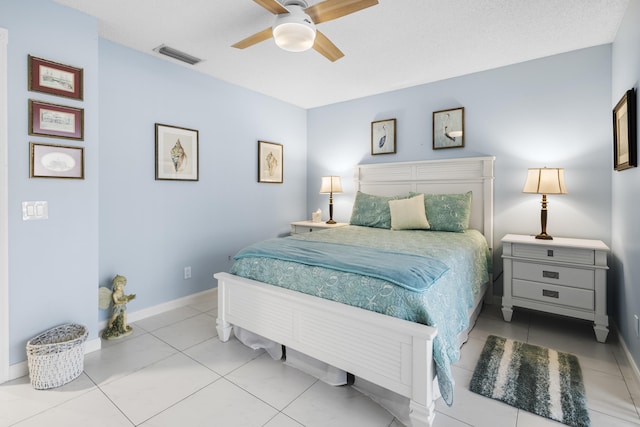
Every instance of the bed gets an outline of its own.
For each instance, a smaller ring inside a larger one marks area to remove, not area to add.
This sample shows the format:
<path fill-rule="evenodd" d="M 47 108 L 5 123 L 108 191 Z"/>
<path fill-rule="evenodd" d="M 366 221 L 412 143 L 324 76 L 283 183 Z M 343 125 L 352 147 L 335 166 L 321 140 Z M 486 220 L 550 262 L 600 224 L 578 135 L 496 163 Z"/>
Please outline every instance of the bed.
<path fill-rule="evenodd" d="M 452 390 L 439 390 L 436 374 L 439 370 L 442 384 L 443 368 L 438 358 L 445 327 L 441 327 L 441 337 L 435 327 L 345 304 L 305 293 L 294 286 L 289 289 L 268 284 L 257 276 L 250 278 L 228 273 L 218 273 L 213 276 L 218 280 L 218 311 L 217 326 L 219 339 L 224 342 L 230 338 L 234 326 L 247 330 L 344 371 L 348 372 L 378 387 L 407 398 L 410 422 L 413 427 L 431 426 L 435 413 L 435 401 L 444 391 L 450 403 Z M 469 227 L 485 239 L 490 258 L 493 245 L 493 156 L 455 159 L 361 165 L 355 167 L 355 187 L 357 191 L 371 195 L 388 196 L 419 194 L 472 194 Z M 465 321 L 478 314 L 483 298 L 491 298 L 491 274 L 473 295 L 467 311 Z M 335 239 L 323 231 L 315 234 L 329 240 Z M 276 260 L 282 264 L 290 261 Z M 452 274 L 446 271 L 442 277 Z M 347 275 L 354 272 L 341 272 Z"/>

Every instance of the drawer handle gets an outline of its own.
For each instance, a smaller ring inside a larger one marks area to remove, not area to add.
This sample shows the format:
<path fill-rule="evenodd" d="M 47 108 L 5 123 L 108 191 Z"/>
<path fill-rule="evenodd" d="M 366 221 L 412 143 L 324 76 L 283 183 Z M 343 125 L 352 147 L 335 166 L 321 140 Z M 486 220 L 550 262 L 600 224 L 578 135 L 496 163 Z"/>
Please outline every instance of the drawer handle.
<path fill-rule="evenodd" d="M 543 270 L 542 274 L 544 278 L 546 278 L 559 279 L 559 272 L 547 271 Z"/>
<path fill-rule="evenodd" d="M 552 257 L 554 256 L 554 251 L 552 250 L 547 250 L 547 256 Z"/>
<path fill-rule="evenodd" d="M 544 290 L 543 288 L 542 294 L 546 297 L 557 298 L 559 298 L 559 291 Z"/>

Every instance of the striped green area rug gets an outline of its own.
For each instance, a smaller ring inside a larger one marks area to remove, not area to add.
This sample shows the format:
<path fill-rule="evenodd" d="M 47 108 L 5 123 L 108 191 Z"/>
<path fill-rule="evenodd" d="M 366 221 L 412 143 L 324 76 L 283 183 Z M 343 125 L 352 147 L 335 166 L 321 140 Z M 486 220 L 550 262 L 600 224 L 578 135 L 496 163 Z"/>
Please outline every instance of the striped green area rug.
<path fill-rule="evenodd" d="M 481 395 L 498 400 L 523 410 L 575 427 L 589 427 L 590 423 L 580 365 L 576 356 L 533 345 L 491 335 L 487 340 L 470 383 L 470 390 Z"/>

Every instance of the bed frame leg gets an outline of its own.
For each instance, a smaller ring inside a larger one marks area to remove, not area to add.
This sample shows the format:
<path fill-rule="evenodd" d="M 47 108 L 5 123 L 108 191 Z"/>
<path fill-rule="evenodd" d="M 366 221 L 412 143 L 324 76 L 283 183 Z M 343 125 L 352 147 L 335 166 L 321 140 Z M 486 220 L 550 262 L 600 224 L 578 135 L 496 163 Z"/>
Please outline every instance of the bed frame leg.
<path fill-rule="evenodd" d="M 216 329 L 217 329 L 218 336 L 220 341 L 225 342 L 229 340 L 231 333 L 232 329 L 232 325 L 218 317 L 216 321 L 217 325 Z"/>
<path fill-rule="evenodd" d="M 412 427 L 431 427 L 435 416 L 435 405 L 433 402 L 428 407 L 411 400 L 410 403 L 410 415 L 411 423 Z"/>

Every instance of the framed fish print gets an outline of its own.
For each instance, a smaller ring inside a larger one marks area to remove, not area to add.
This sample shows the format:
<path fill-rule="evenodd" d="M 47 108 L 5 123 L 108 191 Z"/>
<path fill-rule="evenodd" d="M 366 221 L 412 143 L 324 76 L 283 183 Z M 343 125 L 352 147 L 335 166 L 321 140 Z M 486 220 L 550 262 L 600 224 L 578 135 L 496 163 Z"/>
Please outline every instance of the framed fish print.
<path fill-rule="evenodd" d="M 283 145 L 276 143 L 262 141 L 258 141 L 258 182 L 265 183 L 283 183 Z"/>
<path fill-rule="evenodd" d="M 29 89 L 31 91 L 39 92 L 81 100 L 83 99 L 83 69 L 28 55 Z"/>
<path fill-rule="evenodd" d="M 396 119 L 386 119 L 388 120 L 375 121 L 371 123 L 371 155 L 388 154 L 396 154 Z"/>
<path fill-rule="evenodd" d="M 458 108 L 433 112 L 433 119 L 432 123 L 433 129 L 433 149 L 460 148 L 464 147 L 464 108 Z"/>
<path fill-rule="evenodd" d="M 155 123 L 155 180 L 168 180 L 199 181 L 199 134 L 197 130 Z"/>

